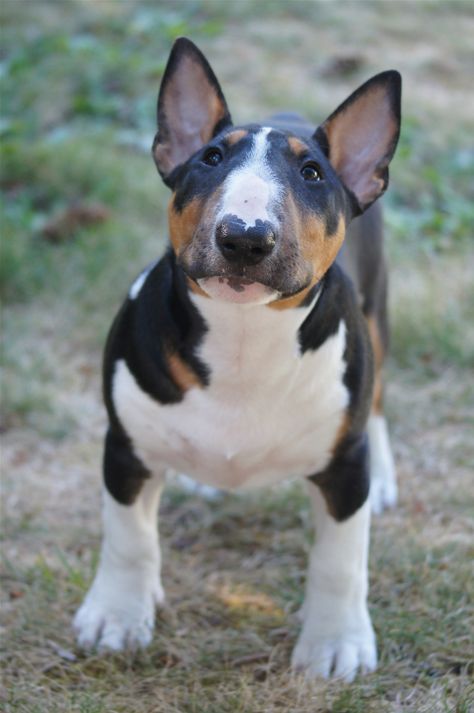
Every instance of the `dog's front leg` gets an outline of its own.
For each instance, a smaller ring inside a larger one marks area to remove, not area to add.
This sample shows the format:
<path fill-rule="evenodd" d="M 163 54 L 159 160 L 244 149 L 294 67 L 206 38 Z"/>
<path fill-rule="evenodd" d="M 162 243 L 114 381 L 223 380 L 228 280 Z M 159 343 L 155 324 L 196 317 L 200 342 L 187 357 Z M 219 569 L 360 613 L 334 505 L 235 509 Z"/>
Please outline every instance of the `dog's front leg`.
<path fill-rule="evenodd" d="M 74 623 L 79 645 L 85 648 L 96 646 L 101 649 L 118 651 L 126 647 L 134 648 L 147 646 L 152 639 L 156 604 L 164 600 L 160 577 L 160 554 L 157 525 L 157 513 L 163 481 L 162 477 L 154 476 L 144 481 L 140 491 L 131 505 L 121 505 L 104 487 L 103 506 L 103 541 L 99 566 L 93 583 L 82 605 L 75 616 Z"/>
<path fill-rule="evenodd" d="M 293 654 L 292 663 L 297 670 L 305 670 L 309 676 L 321 676 L 326 678 L 332 675 L 351 681 L 358 671 L 373 671 L 376 666 L 376 642 L 367 607 L 368 575 L 368 556 L 370 513 L 370 504 L 368 499 L 345 521 L 339 522 L 329 514 L 327 502 L 317 485 L 308 483 L 315 517 L 316 539 L 311 551 L 310 556 L 306 595 L 302 611 L 303 628 Z"/>

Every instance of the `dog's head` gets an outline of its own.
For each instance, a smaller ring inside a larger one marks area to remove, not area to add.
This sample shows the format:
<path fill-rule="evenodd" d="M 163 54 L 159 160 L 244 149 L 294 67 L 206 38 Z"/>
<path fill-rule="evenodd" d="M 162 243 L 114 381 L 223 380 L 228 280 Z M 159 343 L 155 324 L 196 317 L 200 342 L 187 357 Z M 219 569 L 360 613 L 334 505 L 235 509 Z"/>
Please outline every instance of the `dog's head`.
<path fill-rule="evenodd" d="M 400 126 L 400 75 L 393 70 L 376 75 L 357 90 L 311 135 L 305 136 L 256 124 L 234 127 L 220 86 L 207 60 L 192 42 L 182 37 L 174 44 L 163 79 L 158 100 L 158 131 L 153 146 L 154 158 L 163 180 L 174 191 L 169 206 L 170 238 L 178 260 L 194 289 L 215 298 L 244 303 L 269 303 L 280 306 L 299 304 L 332 264 L 342 243 L 348 222 L 367 208 L 385 191 L 388 181 L 388 166 L 396 147 Z"/>

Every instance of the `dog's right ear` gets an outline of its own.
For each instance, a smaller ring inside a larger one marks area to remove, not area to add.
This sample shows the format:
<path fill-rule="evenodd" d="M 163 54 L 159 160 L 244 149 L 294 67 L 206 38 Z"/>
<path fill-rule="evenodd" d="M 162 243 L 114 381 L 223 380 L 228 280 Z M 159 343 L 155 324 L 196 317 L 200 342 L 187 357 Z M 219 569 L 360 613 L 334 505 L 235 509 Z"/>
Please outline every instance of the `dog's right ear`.
<path fill-rule="evenodd" d="M 158 169 L 166 184 L 172 185 L 172 174 L 175 168 L 187 161 L 191 156 L 226 126 L 231 124 L 231 118 L 221 89 L 212 69 L 201 51 L 188 38 L 178 38 L 174 44 L 163 77 L 159 94 L 157 108 L 158 130 L 153 143 L 153 154 Z"/>

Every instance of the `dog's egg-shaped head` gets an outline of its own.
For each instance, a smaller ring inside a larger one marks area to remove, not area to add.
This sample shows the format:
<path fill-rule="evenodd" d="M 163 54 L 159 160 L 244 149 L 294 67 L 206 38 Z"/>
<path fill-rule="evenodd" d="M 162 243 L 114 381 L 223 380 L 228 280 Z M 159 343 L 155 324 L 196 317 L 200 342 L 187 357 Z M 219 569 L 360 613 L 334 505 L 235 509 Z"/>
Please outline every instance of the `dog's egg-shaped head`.
<path fill-rule="evenodd" d="M 394 71 L 379 74 L 357 90 L 317 129 L 308 131 L 304 122 L 297 119 L 290 127 L 280 120 L 235 127 L 216 77 L 204 56 L 189 40 L 182 38 L 175 42 L 163 79 L 158 101 L 158 131 L 152 148 L 159 173 L 173 192 L 169 207 L 170 239 L 180 265 L 188 277 L 191 288 L 217 299 L 245 303 L 269 303 L 275 307 L 293 306 L 302 303 L 333 262 L 343 242 L 347 222 L 364 210 L 386 189 L 388 178 L 388 166 L 398 139 L 400 119 L 400 76 Z"/>

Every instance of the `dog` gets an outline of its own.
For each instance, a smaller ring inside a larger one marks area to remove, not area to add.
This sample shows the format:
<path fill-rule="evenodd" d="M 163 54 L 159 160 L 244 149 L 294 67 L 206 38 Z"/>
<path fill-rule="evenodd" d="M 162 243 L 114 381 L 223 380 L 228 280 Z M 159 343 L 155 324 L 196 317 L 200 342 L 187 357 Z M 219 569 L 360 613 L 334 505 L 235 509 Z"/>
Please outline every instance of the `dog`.
<path fill-rule="evenodd" d="M 167 470 L 186 473 L 199 483 L 231 491 L 279 483 L 289 478 L 305 479 L 314 511 L 316 539 L 311 549 L 301 632 L 292 655 L 292 666 L 310 677 L 335 675 L 348 681 L 377 667 L 376 641 L 367 606 L 370 511 L 394 505 L 397 495 L 394 466 L 382 406 L 381 370 L 387 347 L 386 281 L 380 209 L 372 205 L 388 186 L 388 167 L 399 138 L 401 78 L 393 69 L 374 76 L 342 103 L 316 130 L 297 115 L 278 115 L 264 124 L 233 125 L 222 90 L 206 58 L 190 40 L 180 37 L 173 46 L 162 81 L 157 106 L 158 129 L 152 153 L 163 182 L 173 191 L 168 210 L 170 245 L 162 258 L 138 275 L 112 326 L 105 350 L 103 381 L 109 423 L 104 449 L 103 543 L 96 577 L 74 620 L 79 646 L 112 650 L 149 645 L 152 638 L 155 606 L 164 600 L 156 513 Z"/>

